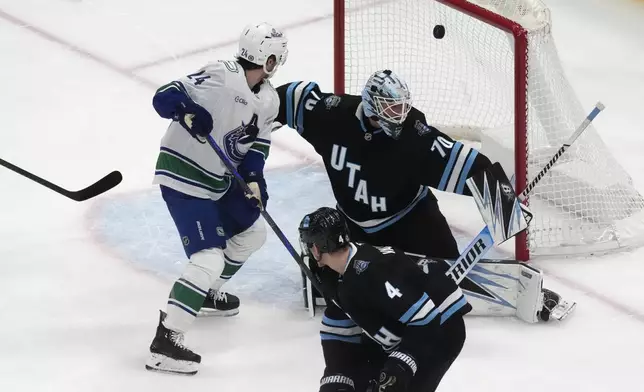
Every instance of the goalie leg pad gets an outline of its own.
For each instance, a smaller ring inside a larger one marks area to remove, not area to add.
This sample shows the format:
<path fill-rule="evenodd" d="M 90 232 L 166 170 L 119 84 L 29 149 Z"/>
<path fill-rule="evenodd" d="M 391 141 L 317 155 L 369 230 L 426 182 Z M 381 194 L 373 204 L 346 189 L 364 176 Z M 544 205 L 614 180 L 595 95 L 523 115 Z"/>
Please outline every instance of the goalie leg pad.
<path fill-rule="evenodd" d="M 541 310 L 543 305 L 543 295 L 542 290 L 543 276 L 541 271 L 526 265 L 520 265 L 519 274 L 518 294 L 516 308 L 516 316 L 520 319 L 529 323 L 537 323 L 539 320 L 538 314 Z"/>

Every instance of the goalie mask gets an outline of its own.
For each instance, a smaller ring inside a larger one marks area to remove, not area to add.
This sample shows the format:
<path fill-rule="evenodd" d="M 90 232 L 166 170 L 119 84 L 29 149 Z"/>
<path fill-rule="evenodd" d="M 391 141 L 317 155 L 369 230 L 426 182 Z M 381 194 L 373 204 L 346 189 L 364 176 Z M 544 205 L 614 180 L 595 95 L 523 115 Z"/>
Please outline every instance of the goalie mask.
<path fill-rule="evenodd" d="M 243 30 L 239 42 L 239 47 L 235 58 L 242 58 L 254 64 L 262 66 L 265 73 L 270 77 L 275 73 L 279 66 L 284 64 L 287 58 L 288 52 L 287 46 L 288 40 L 281 32 L 268 23 L 262 23 L 255 25 L 248 25 Z M 276 62 L 275 66 L 269 71 L 266 66 L 267 61 L 271 56 L 275 56 Z"/>
<path fill-rule="evenodd" d="M 350 240 L 348 231 L 348 227 L 340 212 L 332 208 L 322 207 L 315 211 L 304 216 L 299 226 L 299 235 L 302 252 L 308 259 L 309 267 L 314 276 L 323 284 L 324 288 L 333 290 L 337 283 L 339 278 L 339 274 L 330 268 L 319 266 L 312 250 L 314 244 L 321 254 L 333 252 L 348 246 Z"/>
<path fill-rule="evenodd" d="M 371 118 L 375 118 L 385 133 L 394 139 L 398 139 L 402 130 L 404 122 L 412 106 L 411 99 L 411 94 L 404 80 L 390 70 L 383 70 L 375 73 L 370 76 L 363 90 L 362 95 L 363 110 L 366 116 Z"/>

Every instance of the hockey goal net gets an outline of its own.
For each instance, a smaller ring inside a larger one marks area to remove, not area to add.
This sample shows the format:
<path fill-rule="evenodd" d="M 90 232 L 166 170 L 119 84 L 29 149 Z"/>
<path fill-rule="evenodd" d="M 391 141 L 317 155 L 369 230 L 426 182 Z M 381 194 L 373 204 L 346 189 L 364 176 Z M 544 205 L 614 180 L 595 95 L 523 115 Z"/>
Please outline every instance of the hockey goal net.
<path fill-rule="evenodd" d="M 523 189 L 583 120 L 592 107 L 582 107 L 564 74 L 550 30 L 551 22 L 549 9 L 539 0 L 334 0 L 335 93 L 359 94 L 368 76 L 377 69 L 390 68 L 406 80 L 410 87 L 415 106 L 425 113 L 429 121 L 454 138 L 481 142 L 481 151 L 502 164 L 518 190 Z M 644 201 L 632 184 L 632 180 L 615 159 L 591 125 L 533 191 L 527 201 L 536 215 L 527 233 L 516 239 L 516 258 L 527 261 L 530 254 L 584 254 L 615 249 L 639 243 L 642 237 Z M 434 35 L 436 25 L 444 26 L 445 36 Z"/>

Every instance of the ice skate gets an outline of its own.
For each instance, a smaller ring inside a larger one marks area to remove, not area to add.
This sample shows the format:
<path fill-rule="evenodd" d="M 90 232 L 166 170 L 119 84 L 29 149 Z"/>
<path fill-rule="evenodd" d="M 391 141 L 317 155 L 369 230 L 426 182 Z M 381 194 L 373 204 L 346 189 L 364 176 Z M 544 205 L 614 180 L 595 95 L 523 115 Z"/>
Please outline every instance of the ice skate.
<path fill-rule="evenodd" d="M 201 361 L 201 356 L 191 351 L 182 344 L 184 337 L 182 333 L 166 328 L 163 323 L 167 314 L 161 310 L 159 323 L 157 329 L 156 335 L 150 346 L 150 355 L 146 363 L 147 370 L 178 374 L 193 375 L 197 373 L 199 364 Z"/>
<path fill-rule="evenodd" d="M 544 288 L 542 289 L 543 297 L 543 307 L 538 315 L 541 320 L 548 321 L 552 318 L 560 321 L 566 318 L 569 314 L 573 312 L 576 306 L 576 302 L 569 302 L 561 299 L 560 295 L 550 290 Z"/>
<path fill-rule="evenodd" d="M 198 314 L 199 317 L 204 317 L 217 316 L 224 317 L 233 316 L 239 313 L 240 300 L 237 296 L 225 292 L 219 291 L 209 290 L 208 294 L 205 299 L 201 309 Z"/>

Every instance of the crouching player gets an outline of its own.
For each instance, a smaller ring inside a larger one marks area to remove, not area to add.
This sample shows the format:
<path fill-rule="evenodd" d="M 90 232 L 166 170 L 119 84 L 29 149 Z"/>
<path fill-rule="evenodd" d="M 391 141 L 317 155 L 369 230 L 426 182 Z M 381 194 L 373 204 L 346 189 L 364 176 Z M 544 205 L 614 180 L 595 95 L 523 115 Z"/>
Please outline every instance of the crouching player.
<path fill-rule="evenodd" d="M 321 336 L 326 367 L 321 381 L 320 392 L 433 392 L 460 352 L 465 342 L 466 334 L 463 316 L 472 310 L 461 290 L 441 268 L 423 272 L 414 260 L 401 251 L 390 247 L 375 247 L 367 244 L 351 242 L 345 218 L 335 209 L 323 207 L 305 216 L 299 226 L 300 241 L 314 276 L 322 288 L 327 299 L 336 303 L 340 309 L 337 316 L 325 314 Z"/>

